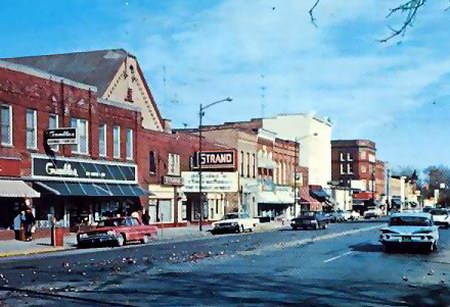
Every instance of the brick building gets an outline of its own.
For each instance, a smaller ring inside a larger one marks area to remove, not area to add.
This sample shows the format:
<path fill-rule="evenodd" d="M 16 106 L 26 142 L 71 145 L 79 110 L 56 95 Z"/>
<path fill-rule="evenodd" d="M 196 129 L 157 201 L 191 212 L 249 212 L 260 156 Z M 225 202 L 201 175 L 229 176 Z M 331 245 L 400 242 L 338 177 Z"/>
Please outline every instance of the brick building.
<path fill-rule="evenodd" d="M 109 212 L 135 211 L 140 209 L 147 192 L 145 187 L 139 186 L 136 159 L 137 146 L 136 133 L 140 128 L 142 120 L 139 108 L 132 105 L 100 99 L 95 86 L 85 84 L 24 66 L 0 61 L 1 142 L 0 149 L 0 168 L 9 170 L 0 174 L 1 180 L 9 185 L 9 191 L 4 190 L 4 185 L 0 185 L 2 228 L 8 228 L 18 206 L 26 203 L 33 207 L 39 228 L 49 226 L 49 214 L 54 215 L 61 226 L 74 227 L 84 220 L 92 221 Z M 72 127 L 77 128 L 77 145 L 47 146 L 44 132 L 47 128 Z"/>
<path fill-rule="evenodd" d="M 379 198 L 384 192 L 384 163 L 376 159 L 376 144 L 369 140 L 334 140 L 331 142 L 332 150 L 332 180 L 339 183 L 339 185 L 349 187 L 357 191 L 364 192 L 365 197 L 370 198 Z"/>
<path fill-rule="evenodd" d="M 138 154 L 140 182 L 148 187 L 152 194 L 149 198 L 149 202 L 144 205 L 144 210 L 149 210 L 151 221 L 166 226 L 184 226 L 189 222 L 197 222 L 198 218 L 196 214 L 199 208 L 199 193 L 184 192 L 183 174 L 192 171 L 191 159 L 199 149 L 198 136 L 185 133 L 172 134 L 172 133 L 153 131 L 142 129 L 138 135 L 139 143 Z M 227 208 L 228 204 L 233 202 L 228 193 L 210 193 L 205 196 L 207 207 L 205 211 L 209 213 L 204 219 L 211 220 L 221 219 Z M 202 144 L 202 151 L 213 151 L 230 150 L 226 146 L 203 139 Z M 204 174 L 211 174 L 211 170 L 204 170 Z"/>
<path fill-rule="evenodd" d="M 294 185 L 295 162 L 301 157 L 295 142 L 278 138 L 276 133 L 263 129 L 256 123 L 255 126 L 245 126 L 227 124 L 223 125 L 203 126 L 203 134 L 206 139 L 222 143 L 236 150 L 238 158 L 239 191 L 235 194 L 238 206 L 235 210 L 247 211 L 253 216 L 269 215 L 273 217 L 284 215 L 290 216 L 299 212 L 300 208 L 293 209 L 294 199 Z M 305 194 L 305 190 L 299 188 L 308 185 L 308 169 L 297 165 L 297 192 Z M 184 130 L 197 134 L 196 129 Z M 312 198 L 304 197 L 305 201 Z M 297 200 L 300 204 L 300 194 Z"/>

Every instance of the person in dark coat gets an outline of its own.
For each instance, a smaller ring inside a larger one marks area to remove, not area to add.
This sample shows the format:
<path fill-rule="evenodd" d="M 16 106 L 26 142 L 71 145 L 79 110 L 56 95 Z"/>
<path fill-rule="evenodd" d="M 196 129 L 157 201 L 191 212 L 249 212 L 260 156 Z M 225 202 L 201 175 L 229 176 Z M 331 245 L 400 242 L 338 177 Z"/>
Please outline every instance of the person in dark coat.
<path fill-rule="evenodd" d="M 32 239 L 33 230 L 35 225 L 35 218 L 32 212 L 31 208 L 27 207 L 25 213 L 25 219 L 24 223 L 26 238 L 27 241 L 31 241 Z"/>
<path fill-rule="evenodd" d="M 13 226 L 15 234 L 15 238 L 16 240 L 20 240 L 20 231 L 25 220 L 25 212 L 17 209 L 16 214 L 13 220 Z"/>
<path fill-rule="evenodd" d="M 146 212 L 142 214 L 142 223 L 145 225 L 149 225 L 150 221 L 150 216 L 148 212 Z"/>

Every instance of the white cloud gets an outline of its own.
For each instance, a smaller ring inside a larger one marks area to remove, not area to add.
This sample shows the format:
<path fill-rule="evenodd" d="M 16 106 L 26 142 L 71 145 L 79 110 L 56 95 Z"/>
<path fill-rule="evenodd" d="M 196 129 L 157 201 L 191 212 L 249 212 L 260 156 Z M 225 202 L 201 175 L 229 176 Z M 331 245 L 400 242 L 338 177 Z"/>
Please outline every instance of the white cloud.
<path fill-rule="evenodd" d="M 195 126 L 197 119 L 197 109 L 200 102 L 205 103 L 231 95 L 235 100 L 227 105 L 219 105 L 209 112 L 206 120 L 218 122 L 249 119 L 261 115 L 261 95 L 265 95 L 265 116 L 289 112 L 306 112 L 316 109 L 321 115 L 331 117 L 336 124 L 335 133 L 336 137 L 366 137 L 378 129 L 386 129 L 398 114 L 420 106 L 422 102 L 432 96 L 426 89 L 438 85 L 450 70 L 450 62 L 442 54 L 437 61 L 435 46 L 432 42 L 410 43 L 420 41 L 421 34 L 410 29 L 411 40 L 401 45 L 380 45 L 374 41 L 381 37 L 386 25 L 398 19 L 385 21 L 385 15 L 393 1 L 374 0 L 322 1 L 315 14 L 319 27 L 315 28 L 310 23 L 308 11 L 314 1 L 226 1 L 199 11 L 187 7 L 155 17 L 154 27 L 163 22 L 164 31 L 140 29 L 146 37 L 137 47 L 136 53 L 146 72 L 155 96 L 160 103 L 164 116 L 172 118 L 176 127 L 185 122 Z M 363 40 L 355 39 L 349 25 L 365 35 Z M 174 105 L 166 102 L 165 96 L 178 98 L 179 103 Z M 162 66 L 166 67 L 166 83 L 163 82 Z M 422 19 L 432 23 L 428 13 Z M 133 28 L 134 20 L 128 26 Z"/>

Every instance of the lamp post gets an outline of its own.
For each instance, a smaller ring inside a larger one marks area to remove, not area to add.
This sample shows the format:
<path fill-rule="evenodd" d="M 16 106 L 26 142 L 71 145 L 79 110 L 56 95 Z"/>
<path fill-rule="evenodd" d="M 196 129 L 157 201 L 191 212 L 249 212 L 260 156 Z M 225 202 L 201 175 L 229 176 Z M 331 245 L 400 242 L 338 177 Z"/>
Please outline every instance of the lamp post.
<path fill-rule="evenodd" d="M 298 158 L 299 152 L 299 141 L 306 138 L 314 136 L 318 136 L 318 133 L 314 133 L 300 137 L 295 137 L 295 151 L 294 157 L 295 161 L 294 170 L 294 201 L 293 205 L 294 209 L 294 217 L 297 216 L 297 168 L 299 164 L 299 156 Z"/>
<path fill-rule="evenodd" d="M 201 161 L 202 143 L 202 119 L 204 115 L 204 111 L 210 107 L 217 104 L 224 102 L 231 102 L 232 98 L 231 97 L 227 97 L 227 98 L 216 101 L 211 103 L 204 106 L 200 103 L 199 110 L 199 141 L 198 139 L 199 145 L 199 149 L 198 153 L 197 158 L 199 177 L 199 200 L 200 210 L 199 227 L 199 231 L 202 231 L 202 224 L 203 220 L 204 208 L 203 209 L 204 204 L 202 192 L 202 165 Z"/>

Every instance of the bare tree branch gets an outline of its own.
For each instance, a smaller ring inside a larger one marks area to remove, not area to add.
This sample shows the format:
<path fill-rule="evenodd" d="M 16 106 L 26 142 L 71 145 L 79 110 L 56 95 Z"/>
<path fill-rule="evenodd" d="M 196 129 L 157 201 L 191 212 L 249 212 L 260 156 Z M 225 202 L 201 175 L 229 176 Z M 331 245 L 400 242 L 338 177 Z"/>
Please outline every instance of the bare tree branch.
<path fill-rule="evenodd" d="M 403 4 L 391 9 L 389 13 L 386 17 L 387 18 L 391 17 L 394 13 L 400 12 L 401 13 L 406 13 L 407 15 L 401 27 L 396 29 L 390 27 L 392 34 L 382 39 L 378 40 L 379 42 L 383 43 L 387 42 L 393 38 L 399 36 L 404 36 L 408 27 L 412 27 L 412 26 L 417 15 L 418 10 L 423 6 L 424 6 L 427 0 L 409 0 Z"/>
<path fill-rule="evenodd" d="M 389 10 L 389 12 L 386 18 L 390 18 L 395 14 L 400 13 L 401 14 L 406 13 L 406 17 L 401 25 L 401 27 L 397 28 L 389 27 L 392 33 L 388 36 L 382 39 L 377 40 L 382 43 L 387 42 L 393 38 L 399 36 L 404 36 L 408 27 L 412 27 L 418 12 L 420 8 L 424 6 L 427 0 L 404 0 L 406 1 L 402 4 Z M 309 11 L 311 22 L 317 28 L 316 18 L 314 16 L 314 12 L 318 5 L 321 0 L 315 0 L 314 4 Z M 450 8 L 449 6 L 446 10 Z"/>
<path fill-rule="evenodd" d="M 314 11 L 315 9 L 318 5 L 320 1 L 321 0 L 316 0 L 316 1 L 309 11 L 309 15 L 310 15 L 311 22 L 316 28 L 318 27 L 316 21 L 315 17 L 314 16 Z"/>

